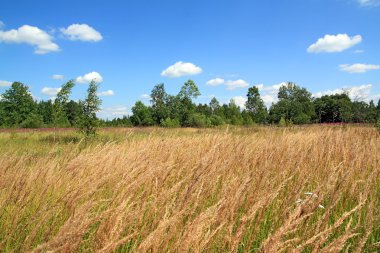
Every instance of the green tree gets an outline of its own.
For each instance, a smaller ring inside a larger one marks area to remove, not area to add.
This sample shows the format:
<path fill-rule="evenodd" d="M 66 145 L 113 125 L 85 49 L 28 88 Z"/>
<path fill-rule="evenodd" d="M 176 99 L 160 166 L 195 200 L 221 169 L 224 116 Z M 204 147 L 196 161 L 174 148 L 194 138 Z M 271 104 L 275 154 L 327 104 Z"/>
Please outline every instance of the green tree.
<path fill-rule="evenodd" d="M 196 106 L 195 111 L 198 113 L 205 115 L 206 117 L 210 117 L 212 115 L 212 111 L 208 104 L 202 104 L 200 103 Z"/>
<path fill-rule="evenodd" d="M 193 80 L 188 80 L 188 81 L 184 83 L 184 84 L 181 88 L 180 92 L 179 93 L 179 97 L 181 98 L 185 98 L 194 99 L 201 95 L 198 88 L 194 82 Z"/>
<path fill-rule="evenodd" d="M 33 112 L 29 114 L 28 114 L 27 118 L 22 122 L 21 122 L 20 126 L 23 128 L 38 128 L 42 127 L 44 123 L 43 121 L 43 117 L 39 114 Z"/>
<path fill-rule="evenodd" d="M 67 104 L 66 102 L 65 110 L 67 117 L 68 120 L 71 126 L 73 126 L 73 127 L 77 125 L 81 117 L 82 113 L 82 108 L 81 104 L 72 100 L 70 100 Z"/>
<path fill-rule="evenodd" d="M 96 129 L 99 123 L 98 118 L 97 120 L 96 112 L 98 112 L 102 101 L 101 100 L 98 96 L 97 93 L 98 85 L 94 80 L 90 82 L 87 92 L 87 96 L 86 98 L 82 103 L 81 101 L 82 107 L 82 115 L 80 121 L 80 131 L 86 136 L 95 135 L 96 133 Z"/>
<path fill-rule="evenodd" d="M 211 126 L 211 122 L 210 119 L 207 118 L 206 115 L 205 115 L 198 113 L 191 113 L 189 117 L 189 121 L 188 125 L 192 127 L 202 127 L 202 128 Z"/>
<path fill-rule="evenodd" d="M 180 104 L 179 111 L 180 121 L 182 126 L 191 126 L 190 117 L 190 115 L 194 113 L 195 111 L 195 105 L 192 100 L 192 99 L 196 99 L 200 94 L 198 88 L 192 80 L 187 80 L 189 81 L 185 82 L 177 96 L 178 96 Z"/>
<path fill-rule="evenodd" d="M 284 85 L 280 87 L 278 94 L 279 101 L 271 106 L 270 111 L 271 121 L 277 123 L 280 121 L 281 117 L 284 117 L 286 121 L 291 121 L 296 124 L 304 124 L 309 123 L 315 118 L 315 114 L 314 105 L 311 97 L 311 93 L 304 88 L 302 88 L 291 82 L 289 82 Z"/>
<path fill-rule="evenodd" d="M 369 110 L 369 105 L 363 101 L 354 101 L 352 104 L 352 119 L 354 123 L 366 123 L 367 121 Z"/>
<path fill-rule="evenodd" d="M 4 104 L 1 99 L 1 94 L 0 96 L 0 127 L 4 127 L 5 125 L 5 117 Z"/>
<path fill-rule="evenodd" d="M 181 120 L 182 105 L 181 100 L 177 94 L 177 96 L 169 95 L 168 94 L 166 103 L 168 111 L 168 117 L 172 119 L 177 119 L 178 121 L 182 121 Z"/>
<path fill-rule="evenodd" d="M 42 100 L 38 102 L 37 107 L 37 113 L 42 116 L 43 121 L 45 125 L 51 126 L 53 123 L 53 104 L 51 100 L 46 101 L 42 101 Z"/>
<path fill-rule="evenodd" d="M 69 101 L 69 96 L 71 93 L 71 91 L 74 86 L 75 85 L 73 80 L 71 80 L 64 84 L 63 84 L 59 92 L 58 93 L 53 105 L 53 121 L 54 127 L 61 126 L 66 127 L 70 125 L 67 115 L 66 108 L 67 104 Z"/>
<path fill-rule="evenodd" d="M 19 82 L 14 82 L 8 90 L 3 93 L 2 98 L 3 124 L 9 127 L 15 126 L 19 126 L 22 122 L 26 120 L 30 113 L 34 112 L 36 109 L 36 104 L 29 90 L 28 86 L 25 85 Z"/>
<path fill-rule="evenodd" d="M 218 100 L 214 97 L 213 97 L 210 102 L 209 105 L 209 106 L 211 110 L 212 114 L 217 114 L 217 113 L 220 108 L 220 104 Z"/>
<path fill-rule="evenodd" d="M 211 115 L 210 118 L 210 122 L 212 126 L 219 126 L 225 124 L 224 120 L 221 116 L 217 115 Z"/>
<path fill-rule="evenodd" d="M 133 115 L 131 116 L 131 120 L 134 126 L 150 126 L 154 124 L 154 121 L 152 116 L 152 112 L 151 108 L 147 106 L 140 101 L 137 101 L 133 107 L 132 106 L 132 111 Z"/>
<path fill-rule="evenodd" d="M 325 95 L 319 98 L 316 98 L 313 103 L 314 103 L 315 110 L 317 121 L 321 123 L 340 122 L 351 122 L 352 118 L 352 102 L 347 94 L 343 93 L 344 94 Z"/>
<path fill-rule="evenodd" d="M 168 117 L 168 109 L 166 104 L 167 100 L 167 94 L 163 83 L 162 83 L 160 84 L 155 85 L 151 92 L 151 98 L 153 117 L 153 118 L 158 126 L 162 121 Z"/>
<path fill-rule="evenodd" d="M 267 114 L 267 110 L 262 99 L 261 98 L 259 93 L 259 89 L 255 86 L 248 88 L 247 99 L 247 100 L 245 104 L 246 108 L 246 110 L 250 113 L 252 118 L 254 122 L 259 123 L 266 123 Z"/>
<path fill-rule="evenodd" d="M 175 119 L 167 118 L 161 122 L 161 126 L 164 127 L 169 128 L 173 128 L 180 127 L 180 123 L 178 119 Z"/>
<path fill-rule="evenodd" d="M 252 113 L 248 112 L 247 110 L 243 110 L 241 113 L 243 120 L 243 125 L 247 126 L 254 125 L 256 122 L 253 120 Z"/>
<path fill-rule="evenodd" d="M 237 105 L 233 99 L 231 99 L 228 105 L 224 104 L 221 108 L 221 109 L 223 112 L 224 118 L 226 122 L 226 123 L 234 125 L 242 125 L 244 122 L 244 120 L 242 116 L 240 107 Z"/>
<path fill-rule="evenodd" d="M 376 123 L 376 127 L 379 132 L 380 132 L 380 118 L 379 118 Z"/>
<path fill-rule="evenodd" d="M 369 110 L 367 114 L 366 122 L 371 123 L 376 123 L 377 117 L 377 110 L 373 100 L 371 100 L 369 104 L 368 109 Z"/>

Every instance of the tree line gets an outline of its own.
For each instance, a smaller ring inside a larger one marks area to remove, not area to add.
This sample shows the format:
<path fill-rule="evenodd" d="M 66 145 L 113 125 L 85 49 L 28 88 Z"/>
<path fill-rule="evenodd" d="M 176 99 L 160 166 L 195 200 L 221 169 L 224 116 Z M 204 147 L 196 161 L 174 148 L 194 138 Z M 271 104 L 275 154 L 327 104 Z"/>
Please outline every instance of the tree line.
<path fill-rule="evenodd" d="M 54 100 L 42 101 L 36 101 L 32 96 L 29 90 L 29 87 L 19 82 L 14 82 L 4 93 L 0 95 L 0 127 L 7 128 L 11 128 L 18 127 L 22 128 L 59 127 L 76 127 L 87 136 L 95 134 L 99 122 L 96 113 L 99 109 L 101 102 L 97 95 L 98 84 L 94 81 L 90 82 L 87 92 L 86 98 L 77 102 L 69 99 L 74 83 L 71 79 L 70 81 L 62 85 Z"/>
<path fill-rule="evenodd" d="M 20 82 L 14 82 L 9 89 L 2 94 L 0 100 L 0 127 L 20 127 L 27 128 L 50 127 L 78 127 L 87 135 L 94 134 L 96 126 L 151 126 L 174 127 L 209 127 L 227 124 L 236 125 L 269 124 L 278 124 L 282 126 L 296 124 L 327 123 L 376 123 L 380 118 L 380 104 L 375 105 L 374 101 L 367 102 L 361 101 L 352 101 L 347 93 L 326 95 L 315 99 L 307 89 L 290 82 L 280 87 L 277 95 L 278 101 L 267 108 L 256 86 L 250 87 L 247 92 L 247 100 L 244 108 L 240 108 L 232 99 L 229 103 L 221 104 L 214 96 L 208 104 L 197 104 L 193 101 L 202 94 L 193 80 L 189 80 L 182 85 L 178 94 L 172 95 L 166 92 L 164 84 L 158 84 L 153 87 L 150 96 L 150 105 L 146 105 L 141 101 L 137 101 L 132 108 L 132 114 L 124 117 L 107 120 L 97 118 L 96 114 L 99 110 L 101 101 L 97 95 L 98 84 L 91 82 L 85 100 L 75 101 L 69 98 L 75 82 L 71 81 L 63 84 L 55 99 L 37 101 L 33 99 L 28 87 Z"/>

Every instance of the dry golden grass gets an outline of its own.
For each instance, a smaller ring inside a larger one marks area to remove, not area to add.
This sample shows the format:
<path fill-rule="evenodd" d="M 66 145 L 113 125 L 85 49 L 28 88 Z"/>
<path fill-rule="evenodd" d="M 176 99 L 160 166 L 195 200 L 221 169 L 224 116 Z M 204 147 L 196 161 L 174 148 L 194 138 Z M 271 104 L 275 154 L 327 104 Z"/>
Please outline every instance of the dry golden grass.
<path fill-rule="evenodd" d="M 89 144 L 78 143 L 50 144 L 40 133 L 34 136 L 29 148 L 12 146 L 10 141 L 20 138 L 4 134 L 0 136 L 9 147 L 2 146 L 0 156 L 0 252 L 114 252 L 341 252 L 375 252 L 380 247 L 380 139 L 377 130 L 367 127 L 300 127 L 296 128 L 249 128 L 206 130 L 136 130 L 121 131 L 109 139 L 117 142 L 95 141 Z"/>

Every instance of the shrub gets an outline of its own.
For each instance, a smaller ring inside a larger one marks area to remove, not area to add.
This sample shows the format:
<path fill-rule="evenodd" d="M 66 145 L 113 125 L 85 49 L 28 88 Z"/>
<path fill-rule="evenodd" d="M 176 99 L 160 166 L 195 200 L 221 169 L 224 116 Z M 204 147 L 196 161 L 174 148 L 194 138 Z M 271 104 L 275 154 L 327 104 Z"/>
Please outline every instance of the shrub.
<path fill-rule="evenodd" d="M 285 118 L 283 117 L 282 116 L 279 122 L 279 126 L 281 127 L 285 127 L 287 125 L 286 122 Z"/>
<path fill-rule="evenodd" d="M 20 125 L 20 127 L 25 128 L 39 128 L 43 126 L 43 117 L 41 115 L 33 113 L 30 113 L 27 117 Z"/>
<path fill-rule="evenodd" d="M 244 117 L 243 122 L 244 125 L 247 126 L 251 126 L 255 124 L 254 120 L 250 117 Z"/>
<path fill-rule="evenodd" d="M 304 113 L 302 113 L 298 115 L 294 118 L 294 124 L 306 124 L 310 123 L 311 119 L 310 116 L 309 116 Z"/>
<path fill-rule="evenodd" d="M 380 132 L 380 116 L 376 123 L 376 127 L 379 132 Z"/>
<path fill-rule="evenodd" d="M 160 125 L 163 127 L 172 128 L 180 127 L 181 126 L 179 120 L 180 119 L 175 119 L 167 118 L 164 120 L 162 120 Z"/>
<path fill-rule="evenodd" d="M 211 126 L 211 121 L 205 115 L 197 113 L 194 113 L 189 116 L 189 125 L 193 127 L 206 127 Z"/>
<path fill-rule="evenodd" d="M 209 118 L 212 126 L 219 126 L 225 124 L 225 123 L 222 117 L 221 117 L 217 115 L 213 115 Z"/>

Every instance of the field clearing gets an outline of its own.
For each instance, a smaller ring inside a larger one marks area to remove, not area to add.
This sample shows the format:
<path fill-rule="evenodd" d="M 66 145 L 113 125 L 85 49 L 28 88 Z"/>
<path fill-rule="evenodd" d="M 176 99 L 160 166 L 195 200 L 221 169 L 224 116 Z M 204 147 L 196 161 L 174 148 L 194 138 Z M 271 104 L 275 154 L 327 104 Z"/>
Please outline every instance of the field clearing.
<path fill-rule="evenodd" d="M 380 136 L 375 128 L 363 126 L 309 126 L 288 128 L 269 127 L 202 129 L 173 129 L 151 128 L 103 130 L 95 140 L 85 141 L 77 132 L 58 132 L 55 142 L 51 132 L 0 132 L 0 252 L 257 252 L 375 252 L 380 249 Z"/>

